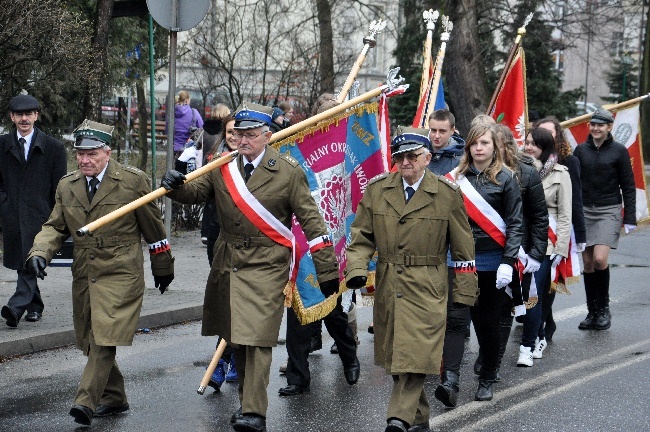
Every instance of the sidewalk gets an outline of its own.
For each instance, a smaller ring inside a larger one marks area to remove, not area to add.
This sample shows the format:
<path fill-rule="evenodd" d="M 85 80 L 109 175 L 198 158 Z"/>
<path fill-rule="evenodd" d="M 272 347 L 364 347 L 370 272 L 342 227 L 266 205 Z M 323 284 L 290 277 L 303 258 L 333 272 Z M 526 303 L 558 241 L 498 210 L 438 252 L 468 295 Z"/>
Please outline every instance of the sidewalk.
<path fill-rule="evenodd" d="M 188 321 L 201 319 L 205 285 L 209 271 L 206 248 L 200 241 L 200 232 L 196 231 L 180 232 L 170 238 L 172 252 L 175 257 L 175 278 L 167 292 L 163 295 L 155 288 L 147 252 L 144 263 L 146 288 L 138 328 L 171 325 Z M 47 267 L 45 281 L 38 280 L 45 307 L 42 320 L 38 322 L 28 322 L 22 319 L 16 329 L 7 326 L 4 319 L 0 319 L 0 361 L 5 357 L 25 354 L 67 345 L 75 344 L 72 316 L 72 304 L 71 297 L 72 275 L 69 267 Z M 15 271 L 0 266 L 0 306 L 6 303 L 15 290 L 17 277 Z"/>

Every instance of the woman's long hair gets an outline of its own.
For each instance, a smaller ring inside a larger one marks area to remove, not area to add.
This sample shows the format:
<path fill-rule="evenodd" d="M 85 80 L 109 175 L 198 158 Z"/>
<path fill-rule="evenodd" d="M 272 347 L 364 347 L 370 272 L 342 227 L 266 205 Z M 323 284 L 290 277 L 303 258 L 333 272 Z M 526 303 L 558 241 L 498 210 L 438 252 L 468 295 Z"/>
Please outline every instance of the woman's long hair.
<path fill-rule="evenodd" d="M 493 158 L 490 164 L 483 172 L 492 183 L 499 184 L 496 178 L 498 173 L 501 171 L 504 166 L 502 159 L 497 147 L 497 138 L 494 124 L 480 122 L 471 127 L 466 139 L 466 144 L 464 150 L 464 156 L 458 167 L 458 173 L 464 175 L 473 163 L 473 159 L 471 155 L 470 147 L 477 142 L 479 138 L 487 133 L 491 135 L 494 149 Z"/>
<path fill-rule="evenodd" d="M 516 172 L 518 167 L 518 162 L 516 154 L 517 152 L 517 146 L 510 128 L 502 124 L 496 124 L 495 129 L 497 140 L 498 148 L 504 148 L 504 155 L 503 162 L 505 166 L 511 170 Z"/>
<path fill-rule="evenodd" d="M 183 104 L 190 99 L 190 96 L 188 92 L 184 90 L 183 90 L 179 92 L 176 98 L 176 104 Z"/>
<path fill-rule="evenodd" d="M 542 164 L 545 164 L 551 154 L 556 153 L 555 148 L 555 142 L 552 135 L 550 131 L 542 128 L 534 128 L 529 131 L 529 134 L 533 141 L 535 146 L 541 149 L 542 152 L 539 159 Z"/>
<path fill-rule="evenodd" d="M 537 121 L 533 125 L 533 127 L 536 128 L 545 123 L 549 123 L 553 124 L 555 131 L 555 151 L 558 155 L 560 161 L 565 159 L 568 156 L 572 154 L 572 150 L 570 145 L 566 139 L 562 130 L 559 120 L 553 116 L 549 116 Z"/>

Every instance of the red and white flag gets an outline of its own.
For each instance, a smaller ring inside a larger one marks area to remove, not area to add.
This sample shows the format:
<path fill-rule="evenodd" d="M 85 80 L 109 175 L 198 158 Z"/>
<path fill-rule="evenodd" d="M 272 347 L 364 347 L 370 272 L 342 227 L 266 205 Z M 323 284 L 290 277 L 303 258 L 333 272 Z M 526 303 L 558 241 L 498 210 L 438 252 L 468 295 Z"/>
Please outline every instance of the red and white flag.
<path fill-rule="evenodd" d="M 646 191 L 646 186 L 642 148 L 641 131 L 639 125 L 639 103 L 618 111 L 612 110 L 615 116 L 612 132 L 614 140 L 626 146 L 630 157 L 636 188 L 636 218 L 638 222 L 649 218 L 648 203 L 648 197 Z M 589 117 L 582 122 L 565 129 L 564 133 L 571 147 L 574 148 L 578 145 L 586 142 L 589 132 Z"/>
<path fill-rule="evenodd" d="M 508 126 L 512 132 L 516 143 L 519 148 L 522 148 L 525 142 L 525 134 L 527 122 L 527 98 L 525 74 L 525 58 L 523 48 L 520 47 L 508 67 L 508 71 L 505 79 L 495 101 L 494 107 L 490 115 L 494 118 L 496 122 Z"/>

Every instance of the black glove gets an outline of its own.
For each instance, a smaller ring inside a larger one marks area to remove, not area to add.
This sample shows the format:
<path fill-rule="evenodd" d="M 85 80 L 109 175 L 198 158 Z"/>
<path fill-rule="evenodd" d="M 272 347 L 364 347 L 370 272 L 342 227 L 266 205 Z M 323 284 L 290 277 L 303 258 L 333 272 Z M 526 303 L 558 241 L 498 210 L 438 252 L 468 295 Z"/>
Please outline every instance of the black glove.
<path fill-rule="evenodd" d="M 185 175 L 179 172 L 174 170 L 169 170 L 171 171 L 166 172 L 163 177 L 161 181 L 161 186 L 167 190 L 171 190 L 180 188 L 184 183 L 186 179 Z"/>
<path fill-rule="evenodd" d="M 338 292 L 339 286 L 339 280 L 340 279 L 336 278 L 331 280 L 325 281 L 319 284 L 321 290 L 323 294 L 327 297 L 331 296 L 333 294 Z"/>
<path fill-rule="evenodd" d="M 346 286 L 351 289 L 356 289 L 366 287 L 367 277 L 363 276 L 356 276 L 347 281 Z"/>
<path fill-rule="evenodd" d="M 155 276 L 154 274 L 155 287 L 159 289 L 162 295 L 166 291 L 168 286 L 170 285 L 174 278 L 174 274 L 173 273 L 168 275 L 162 276 Z"/>
<path fill-rule="evenodd" d="M 44 270 L 46 267 L 46 262 L 44 258 L 40 256 L 33 256 L 27 261 L 26 266 L 27 271 L 35 275 L 39 278 L 43 280 L 47 274 Z"/>

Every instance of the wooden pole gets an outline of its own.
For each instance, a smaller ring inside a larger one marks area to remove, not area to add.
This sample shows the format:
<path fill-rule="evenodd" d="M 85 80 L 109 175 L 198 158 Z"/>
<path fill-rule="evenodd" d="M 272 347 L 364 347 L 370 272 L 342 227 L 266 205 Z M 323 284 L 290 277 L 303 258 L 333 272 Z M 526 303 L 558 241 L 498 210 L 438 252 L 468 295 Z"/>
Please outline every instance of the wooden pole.
<path fill-rule="evenodd" d="M 442 23 L 444 31 L 441 35 L 441 45 L 437 56 L 432 84 L 429 93 L 429 102 L 426 110 L 422 117 L 420 128 L 427 128 L 427 117 L 432 113 L 434 109 L 441 77 L 442 70 L 446 49 L 446 45 L 450 37 L 450 33 L 453 28 L 453 23 L 449 21 L 448 17 L 443 15 Z"/>
<path fill-rule="evenodd" d="M 374 48 L 376 45 L 376 41 L 374 37 L 384 29 L 387 23 L 381 19 L 377 21 L 372 21 L 369 27 L 369 33 L 363 40 L 364 46 L 348 76 L 340 92 L 337 97 L 337 102 L 341 103 L 346 99 L 350 89 L 356 78 L 370 48 Z"/>
<path fill-rule="evenodd" d="M 227 345 L 225 339 L 221 338 L 214 355 L 209 365 L 208 366 L 204 375 L 197 390 L 198 395 L 203 395 L 206 389 L 219 361 L 220 360 Z"/>
<path fill-rule="evenodd" d="M 622 102 L 618 104 L 612 104 L 604 105 L 603 108 L 613 112 L 617 112 L 637 104 L 649 97 L 650 97 L 650 93 L 627 101 Z M 560 124 L 562 128 L 569 128 L 573 126 L 584 122 L 590 120 L 593 113 L 589 113 L 578 117 L 561 122 Z"/>
<path fill-rule="evenodd" d="M 140 207 L 153 201 L 167 194 L 169 191 L 161 187 L 120 208 L 111 212 L 83 227 L 77 230 L 76 233 L 80 238 L 87 234 L 90 235 L 99 228 L 135 210 Z M 195 179 L 206 173 L 211 171 L 216 168 L 229 162 L 238 156 L 238 151 L 233 151 L 212 161 L 205 165 L 186 175 L 186 183 Z"/>
<path fill-rule="evenodd" d="M 418 101 L 421 100 L 429 85 L 429 77 L 431 60 L 432 38 L 434 28 L 440 12 L 430 9 L 423 12 L 423 18 L 427 26 L 427 36 L 425 42 L 423 54 L 423 68 L 421 80 L 420 91 Z"/>
<path fill-rule="evenodd" d="M 495 103 L 499 93 L 503 85 L 512 61 L 515 56 L 518 49 L 521 43 L 522 38 L 526 32 L 525 28 L 532 18 L 533 14 L 531 12 L 526 18 L 523 25 L 518 29 L 518 33 L 515 42 L 511 48 L 506 62 L 504 68 L 493 93 L 491 100 L 488 106 L 486 114 L 491 116 L 491 113 L 494 108 Z"/>

